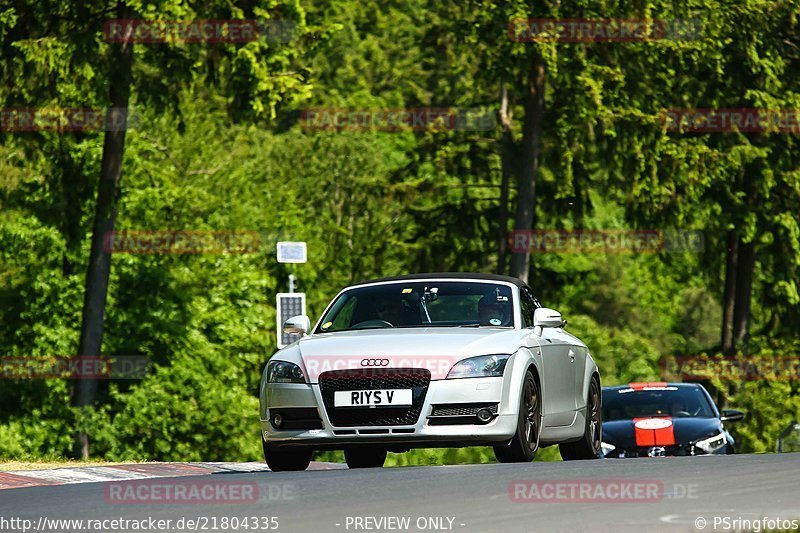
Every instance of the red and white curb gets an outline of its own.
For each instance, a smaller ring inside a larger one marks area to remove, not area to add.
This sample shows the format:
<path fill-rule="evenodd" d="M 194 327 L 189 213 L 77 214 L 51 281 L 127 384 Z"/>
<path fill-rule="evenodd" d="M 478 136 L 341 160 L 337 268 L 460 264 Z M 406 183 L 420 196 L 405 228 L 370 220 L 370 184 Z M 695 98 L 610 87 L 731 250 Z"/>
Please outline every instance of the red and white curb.
<path fill-rule="evenodd" d="M 268 472 L 269 469 L 265 463 L 253 462 L 238 463 L 234 462 L 202 462 L 198 463 L 146 463 L 111 466 L 77 467 L 6 472 L 0 472 L 0 490 L 41 486 L 148 479 L 206 475 L 224 473 L 239 473 Z M 312 462 L 307 470 L 324 470 L 347 469 L 346 465 L 340 463 Z"/>

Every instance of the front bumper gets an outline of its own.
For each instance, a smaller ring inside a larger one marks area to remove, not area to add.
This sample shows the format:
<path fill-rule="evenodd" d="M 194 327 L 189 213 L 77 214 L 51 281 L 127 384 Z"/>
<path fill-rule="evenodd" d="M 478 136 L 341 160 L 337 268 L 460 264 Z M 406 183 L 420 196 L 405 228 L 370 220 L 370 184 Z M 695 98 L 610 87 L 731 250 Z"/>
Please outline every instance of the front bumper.
<path fill-rule="evenodd" d="M 319 384 L 266 384 L 261 407 L 261 429 L 264 440 L 272 446 L 308 446 L 317 449 L 340 449 L 349 445 L 380 444 L 390 449 L 407 449 L 419 447 L 446 447 L 488 444 L 501 444 L 511 439 L 517 428 L 517 404 L 508 398 L 508 387 L 502 377 L 490 378 L 472 378 L 430 381 L 420 414 L 415 423 L 400 425 L 334 426 L 326 409 Z M 453 404 L 474 405 L 479 404 L 496 405 L 496 413 L 488 423 L 461 423 L 465 418 L 451 419 L 455 423 L 443 425 L 441 419 L 431 418 L 434 406 L 449 405 Z M 282 408 L 317 408 L 322 428 L 310 429 L 277 429 L 271 421 L 271 417 Z"/>
<path fill-rule="evenodd" d="M 603 454 L 603 458 L 625 458 L 687 456 L 722 455 L 729 453 L 727 445 L 714 451 L 709 453 L 691 444 L 683 445 L 641 447 L 631 446 L 626 448 L 618 447 L 608 452 Z"/>

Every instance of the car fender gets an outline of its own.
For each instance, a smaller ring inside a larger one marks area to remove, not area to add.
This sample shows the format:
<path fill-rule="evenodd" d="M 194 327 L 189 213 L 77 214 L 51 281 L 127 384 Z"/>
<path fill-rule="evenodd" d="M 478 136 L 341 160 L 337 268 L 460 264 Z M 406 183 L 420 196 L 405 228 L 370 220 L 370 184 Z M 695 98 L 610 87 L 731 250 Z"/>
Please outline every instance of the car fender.
<path fill-rule="evenodd" d="M 730 432 L 723 428 L 723 432 L 725 435 L 727 441 L 726 454 L 736 454 L 736 444 L 735 439 Z"/>
<path fill-rule="evenodd" d="M 584 419 L 586 415 L 585 411 L 587 406 L 588 395 L 592 377 L 597 374 L 600 388 L 601 402 L 602 405 L 602 383 L 600 380 L 600 374 L 599 369 L 596 364 L 589 351 L 587 349 L 586 356 L 586 363 L 584 368 L 584 372 L 582 384 L 582 393 L 579 402 L 578 412 L 583 414 Z"/>
<path fill-rule="evenodd" d="M 537 339 L 537 345 L 530 347 L 522 345 L 510 359 L 506 372 L 504 382 L 504 397 L 508 399 L 505 407 L 501 411 L 502 414 L 518 414 L 523 384 L 526 371 L 531 366 L 535 367 L 542 396 L 546 394 L 545 389 L 546 385 L 541 378 L 542 358 Z M 543 406 L 543 401 L 539 404 Z"/>
<path fill-rule="evenodd" d="M 305 370 L 302 364 L 302 360 L 297 343 L 294 343 L 276 352 L 265 364 L 262 373 L 259 390 L 260 412 L 262 421 L 267 419 L 267 412 L 269 389 L 267 385 L 267 379 L 266 372 L 269 361 L 274 359 L 298 364 L 303 370 L 305 375 Z"/>

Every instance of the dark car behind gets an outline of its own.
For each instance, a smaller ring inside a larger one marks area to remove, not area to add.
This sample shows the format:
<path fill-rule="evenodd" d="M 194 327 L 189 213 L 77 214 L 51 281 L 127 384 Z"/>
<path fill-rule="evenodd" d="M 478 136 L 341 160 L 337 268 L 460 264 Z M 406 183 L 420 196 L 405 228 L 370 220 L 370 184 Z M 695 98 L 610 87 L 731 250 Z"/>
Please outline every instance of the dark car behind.
<path fill-rule="evenodd" d="M 721 413 L 704 387 L 695 383 L 648 382 L 603 388 L 602 410 L 603 414 L 603 453 L 606 458 L 710 455 L 735 453 L 735 441 L 724 426 L 724 422 L 738 420 L 744 416 L 740 411 L 728 410 Z"/>

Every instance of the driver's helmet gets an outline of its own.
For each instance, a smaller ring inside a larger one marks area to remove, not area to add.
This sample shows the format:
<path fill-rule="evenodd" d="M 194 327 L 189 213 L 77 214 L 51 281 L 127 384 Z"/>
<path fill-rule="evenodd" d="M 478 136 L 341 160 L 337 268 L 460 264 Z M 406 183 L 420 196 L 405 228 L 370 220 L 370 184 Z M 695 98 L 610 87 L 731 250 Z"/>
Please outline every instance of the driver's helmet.
<path fill-rule="evenodd" d="M 403 301 L 395 295 L 386 293 L 387 294 L 381 294 L 376 297 L 374 305 L 376 318 L 380 320 L 384 320 L 395 325 L 402 321 L 403 315 L 405 308 Z"/>
<path fill-rule="evenodd" d="M 478 314 L 480 325 L 491 325 L 498 326 L 507 324 L 509 318 L 508 305 L 508 301 L 500 301 L 493 293 L 490 295 L 486 295 L 481 298 L 478 303 Z"/>
<path fill-rule="evenodd" d="M 683 399 L 672 399 L 669 404 L 669 411 L 670 415 L 675 416 L 679 413 L 688 411 L 688 407 L 686 403 Z"/>

